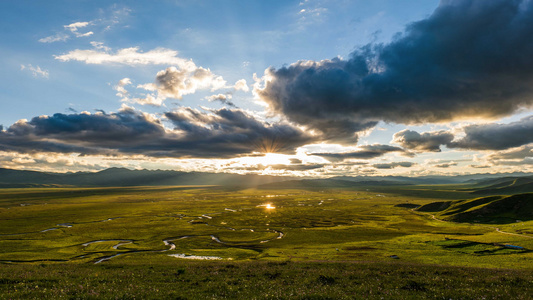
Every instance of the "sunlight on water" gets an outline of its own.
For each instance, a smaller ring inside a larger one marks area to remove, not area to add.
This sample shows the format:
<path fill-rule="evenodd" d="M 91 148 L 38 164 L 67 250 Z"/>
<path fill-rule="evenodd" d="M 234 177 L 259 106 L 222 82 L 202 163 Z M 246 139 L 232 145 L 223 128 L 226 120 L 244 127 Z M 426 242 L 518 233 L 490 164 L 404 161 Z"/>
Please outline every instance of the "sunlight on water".
<path fill-rule="evenodd" d="M 257 207 L 263 207 L 268 210 L 272 210 L 276 208 L 276 207 L 271 204 L 272 203 L 269 203 L 265 204 L 257 205 Z"/>
<path fill-rule="evenodd" d="M 177 254 L 172 254 L 168 256 L 170 256 L 183 259 L 200 260 L 220 260 L 224 259 L 222 257 L 212 256 L 199 256 L 195 255 Z M 231 260 L 230 258 L 229 260 Z"/>

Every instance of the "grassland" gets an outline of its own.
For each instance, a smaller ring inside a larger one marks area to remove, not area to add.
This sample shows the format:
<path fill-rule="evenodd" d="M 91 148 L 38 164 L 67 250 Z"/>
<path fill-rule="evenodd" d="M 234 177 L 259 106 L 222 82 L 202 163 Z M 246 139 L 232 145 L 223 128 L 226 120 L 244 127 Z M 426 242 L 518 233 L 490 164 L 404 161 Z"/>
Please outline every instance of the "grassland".
<path fill-rule="evenodd" d="M 333 298 L 388 298 L 431 297 L 436 299 L 475 298 L 482 295 L 509 295 L 525 299 L 532 293 L 533 250 L 533 221 L 503 224 L 473 224 L 442 221 L 428 213 L 418 212 L 409 208 L 447 199 L 459 199 L 468 195 L 448 186 L 387 189 L 382 191 L 341 189 L 329 190 L 260 190 L 256 189 L 232 190 L 217 187 L 184 186 L 168 187 L 9 189 L 0 189 L 0 298 L 47 297 L 127 297 L 238 298 Z M 200 262 L 189 258 L 220 259 Z M 520 249 L 509 248 L 504 245 L 517 245 Z"/>

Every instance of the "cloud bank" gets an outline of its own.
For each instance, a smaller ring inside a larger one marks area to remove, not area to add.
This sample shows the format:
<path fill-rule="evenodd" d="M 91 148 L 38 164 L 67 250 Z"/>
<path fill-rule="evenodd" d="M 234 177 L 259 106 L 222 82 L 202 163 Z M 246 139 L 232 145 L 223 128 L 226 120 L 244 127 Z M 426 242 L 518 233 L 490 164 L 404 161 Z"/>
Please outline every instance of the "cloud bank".
<path fill-rule="evenodd" d="M 261 85 L 257 84 L 253 92 L 267 104 L 272 112 L 285 116 L 292 121 L 324 133 L 346 143 L 354 142 L 354 133 L 373 127 L 380 121 L 407 124 L 430 123 L 475 118 L 494 118 L 508 115 L 523 107 L 531 107 L 533 103 L 533 38 L 533 1 L 519 0 L 467 1 L 443 1 L 430 17 L 411 24 L 389 44 L 369 44 L 353 52 L 347 60 L 339 58 L 320 61 L 300 61 L 278 69 L 272 68 L 266 69 Z M 426 145 L 431 149 L 436 150 L 434 146 Z"/>
<path fill-rule="evenodd" d="M 407 130 L 401 131 L 393 135 L 393 142 L 398 144 L 407 149 L 422 151 L 430 151 L 439 152 L 441 146 L 446 146 L 449 148 L 453 148 L 473 150 L 503 150 L 521 146 L 528 144 L 533 143 L 533 116 L 528 116 L 518 121 L 507 124 L 501 124 L 495 123 L 471 125 L 462 128 L 465 135 L 454 140 L 454 134 L 446 131 L 430 132 L 425 132 L 421 134 L 415 131 Z"/>
<path fill-rule="evenodd" d="M 418 151 L 427 152 L 441 152 L 440 146 L 449 144 L 454 138 L 454 136 L 452 133 L 444 131 L 432 132 L 427 132 L 420 134 L 418 132 L 409 130 L 406 129 L 394 134 L 392 142 L 398 144 L 407 149 Z"/>
<path fill-rule="evenodd" d="M 403 149 L 398 147 L 378 144 L 368 145 L 359 146 L 359 150 L 351 152 L 335 153 L 312 153 L 309 155 L 314 155 L 322 157 L 328 160 L 333 162 L 338 161 L 342 161 L 348 159 L 371 159 L 379 157 L 384 155 L 388 153 L 395 152 L 401 153 L 405 155 L 410 156 L 410 154 Z"/>
<path fill-rule="evenodd" d="M 0 131 L 0 151 L 24 153 L 54 152 L 61 153 L 78 153 L 82 155 L 142 155 L 154 157 L 191 158 L 227 158 L 261 152 L 293 153 L 296 148 L 315 140 L 315 138 L 298 128 L 283 122 L 270 124 L 258 120 L 251 115 L 239 109 L 224 109 L 205 111 L 182 107 L 175 111 L 166 113 L 164 117 L 174 125 L 173 129 L 164 128 L 162 120 L 151 115 L 134 110 L 125 106 L 120 112 L 106 114 L 102 112 L 92 114 L 85 112 L 78 114 L 55 114 L 51 116 L 40 116 L 29 120 L 20 120 L 6 129 Z"/>

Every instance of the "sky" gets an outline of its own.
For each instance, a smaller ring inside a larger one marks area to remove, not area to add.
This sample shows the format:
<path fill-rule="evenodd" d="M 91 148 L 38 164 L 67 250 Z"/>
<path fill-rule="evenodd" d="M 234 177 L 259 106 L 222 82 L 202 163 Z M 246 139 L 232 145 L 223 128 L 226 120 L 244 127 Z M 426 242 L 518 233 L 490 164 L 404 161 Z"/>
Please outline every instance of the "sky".
<path fill-rule="evenodd" d="M 313 177 L 402 175 L 409 176 L 533 172 L 533 0 L 379 0 L 221 1 L 209 0 L 114 1 L 42 1 L 0 0 L 0 167 L 53 172 L 97 171 L 112 167 Z"/>

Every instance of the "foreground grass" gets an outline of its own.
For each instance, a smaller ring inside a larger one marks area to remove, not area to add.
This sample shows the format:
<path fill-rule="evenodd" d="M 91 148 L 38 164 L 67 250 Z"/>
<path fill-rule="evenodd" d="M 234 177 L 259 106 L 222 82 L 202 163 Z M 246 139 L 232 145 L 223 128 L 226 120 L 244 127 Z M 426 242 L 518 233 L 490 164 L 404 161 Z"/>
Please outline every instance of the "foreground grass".
<path fill-rule="evenodd" d="M 421 299 L 529 299 L 533 293 L 533 275 L 531 271 L 502 270 L 407 264 L 398 262 L 384 263 L 316 262 L 268 262 L 186 261 L 171 259 L 155 261 L 139 261 L 138 256 L 136 260 L 122 259 L 99 265 L 81 264 L 2 265 L 0 269 L 0 299 L 56 299 L 60 298 L 81 299 L 111 298 L 116 299 Z"/>

